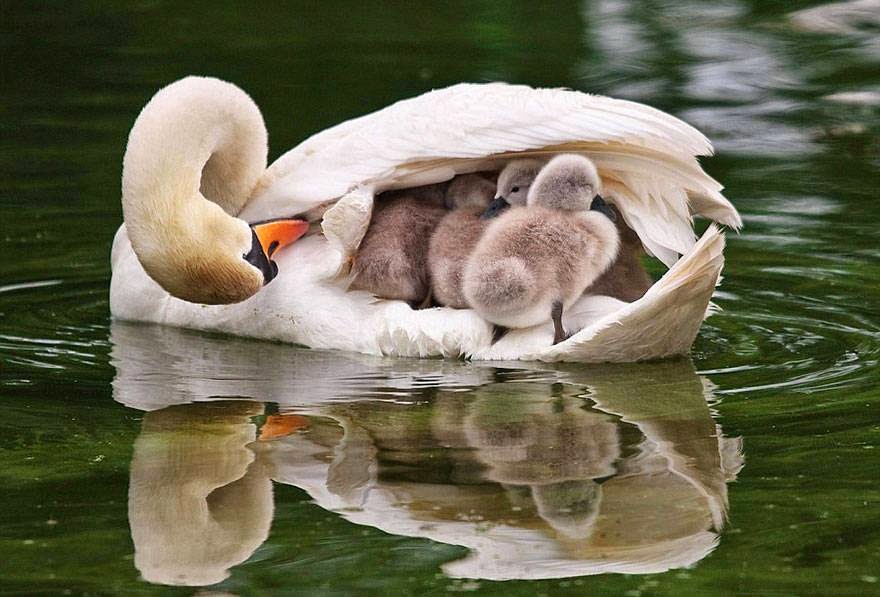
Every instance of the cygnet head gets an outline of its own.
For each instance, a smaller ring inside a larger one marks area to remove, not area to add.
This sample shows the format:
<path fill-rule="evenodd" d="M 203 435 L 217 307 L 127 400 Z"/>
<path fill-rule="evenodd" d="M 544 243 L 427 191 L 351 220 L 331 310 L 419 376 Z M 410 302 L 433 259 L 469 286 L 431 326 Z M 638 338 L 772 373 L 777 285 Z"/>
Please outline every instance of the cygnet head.
<path fill-rule="evenodd" d="M 528 197 L 528 205 L 545 207 L 550 209 L 570 211 L 584 211 L 597 207 L 593 205 L 602 186 L 596 167 L 592 161 L 580 155 L 564 154 L 555 157 L 541 170 L 531 186 Z"/>
<path fill-rule="evenodd" d="M 597 521 L 601 506 L 603 494 L 601 485 L 590 479 L 579 479 L 532 486 L 532 496 L 540 517 L 556 530 L 571 539 L 586 539 L 590 537 Z"/>
<path fill-rule="evenodd" d="M 499 175 L 497 185 L 496 198 L 503 198 L 511 205 L 526 205 L 529 190 L 539 173 L 547 162 L 537 159 L 520 159 L 509 162 Z"/>
<path fill-rule="evenodd" d="M 463 174 L 455 177 L 450 183 L 446 190 L 445 199 L 445 205 L 447 209 L 476 208 L 485 208 L 492 202 L 495 191 L 495 184 L 479 174 Z"/>
<path fill-rule="evenodd" d="M 493 218 L 511 206 L 526 206 L 529 190 L 538 174 L 547 162 L 537 159 L 518 159 L 508 163 L 500 173 L 498 178 L 495 198 L 484 213 L 483 218 Z"/>

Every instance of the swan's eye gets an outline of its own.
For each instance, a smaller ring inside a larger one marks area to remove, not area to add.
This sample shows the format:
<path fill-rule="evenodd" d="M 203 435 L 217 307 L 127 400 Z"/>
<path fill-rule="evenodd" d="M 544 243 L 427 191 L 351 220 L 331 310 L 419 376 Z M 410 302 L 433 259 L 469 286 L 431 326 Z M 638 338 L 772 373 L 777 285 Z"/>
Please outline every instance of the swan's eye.
<path fill-rule="evenodd" d="M 519 192 L 520 188 L 519 186 L 514 186 L 513 188 L 512 186 L 511 192 L 515 193 L 518 192 Z"/>

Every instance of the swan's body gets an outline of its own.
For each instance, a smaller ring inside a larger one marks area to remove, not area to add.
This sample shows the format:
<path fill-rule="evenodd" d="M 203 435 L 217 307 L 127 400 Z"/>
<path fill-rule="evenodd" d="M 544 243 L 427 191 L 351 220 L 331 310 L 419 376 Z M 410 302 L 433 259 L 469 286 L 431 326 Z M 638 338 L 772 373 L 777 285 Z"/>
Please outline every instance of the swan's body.
<path fill-rule="evenodd" d="M 698 131 L 671 116 L 643 105 L 570 91 L 495 84 L 462 84 L 428 93 L 323 131 L 288 152 L 260 175 L 237 217 L 248 223 L 300 214 L 321 215 L 323 235 L 309 237 L 276 254 L 279 276 L 245 302 L 207 307 L 173 298 L 147 274 L 132 246 L 141 254 L 144 240 L 156 240 L 165 228 L 148 210 L 126 212 L 126 223 L 117 234 L 112 253 L 111 312 L 114 317 L 294 342 L 309 346 L 408 356 L 467 355 L 475 358 L 628 361 L 687 353 L 703 318 L 723 263 L 723 238 L 713 226 L 696 245 L 691 218 L 698 214 L 738 228 L 741 222 L 735 208 L 720 194 L 721 186 L 701 170 L 695 156 L 711 154 L 711 145 Z M 374 194 L 386 190 L 442 182 L 456 174 L 497 169 L 513 157 L 546 156 L 558 152 L 583 153 L 596 163 L 606 191 L 648 250 L 672 268 L 640 301 L 627 305 L 606 297 L 583 298 L 568 311 L 566 327 L 581 331 L 555 347 L 547 348 L 553 332 L 544 326 L 514 331 L 491 347 L 491 325 L 470 310 L 433 309 L 414 311 L 400 301 L 378 301 L 369 293 L 347 292 L 339 279 L 368 227 Z M 228 83 L 189 77 L 159 92 L 183 108 L 177 118 L 157 119 L 153 135 L 130 141 L 126 169 L 133 177 L 145 172 L 140 167 L 167 146 L 184 146 L 187 140 L 216 139 L 216 126 L 198 117 L 203 101 L 182 90 Z M 175 162 L 164 162 L 165 169 L 150 174 L 160 187 L 179 174 Z M 202 182 L 215 169 L 209 154 Z M 140 118 L 155 118 L 148 107 Z"/>
<path fill-rule="evenodd" d="M 484 318 L 497 325 L 516 328 L 531 327 L 552 319 L 556 325 L 556 343 L 563 339 L 561 316 L 608 267 L 617 255 L 619 239 L 616 227 L 607 215 L 590 208 L 601 185 L 594 166 L 588 159 L 577 155 L 561 155 L 553 159 L 543 168 L 531 187 L 526 208 L 508 210 L 493 221 L 470 256 L 464 271 L 463 291 L 468 303 Z"/>
<path fill-rule="evenodd" d="M 494 197 L 495 185 L 478 174 L 468 174 L 457 177 L 450 185 L 446 194 L 446 204 L 452 210 L 445 215 L 431 235 L 428 256 L 428 263 L 433 297 L 440 305 L 461 309 L 468 307 L 462 288 L 462 274 L 467 259 L 479 240 L 490 221 L 481 217 Z"/>

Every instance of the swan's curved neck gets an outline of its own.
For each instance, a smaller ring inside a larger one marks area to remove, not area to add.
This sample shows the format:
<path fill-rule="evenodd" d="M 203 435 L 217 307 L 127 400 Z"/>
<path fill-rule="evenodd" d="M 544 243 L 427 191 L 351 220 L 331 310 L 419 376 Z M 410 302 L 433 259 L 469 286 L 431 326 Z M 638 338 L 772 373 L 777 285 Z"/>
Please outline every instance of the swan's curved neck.
<path fill-rule="evenodd" d="M 150 207 L 173 202 L 168 211 L 183 203 L 201 201 L 202 195 L 219 205 L 230 215 L 236 215 L 248 200 L 251 192 L 266 168 L 267 152 L 267 132 L 258 108 L 245 93 L 233 85 L 214 79 L 189 77 L 160 90 L 141 112 L 130 134 L 123 167 L 123 207 L 135 209 L 146 202 Z"/>
<path fill-rule="evenodd" d="M 144 108 L 132 128 L 123 162 L 122 199 L 124 217 L 133 248 L 147 272 L 168 291 L 179 297 L 200 302 L 212 302 L 199 295 L 198 285 L 235 285 L 241 275 L 236 261 L 251 248 L 252 234 L 246 222 L 233 217 L 240 212 L 266 168 L 267 152 L 267 133 L 259 110 L 252 100 L 236 86 L 216 79 L 188 77 L 161 89 Z"/>

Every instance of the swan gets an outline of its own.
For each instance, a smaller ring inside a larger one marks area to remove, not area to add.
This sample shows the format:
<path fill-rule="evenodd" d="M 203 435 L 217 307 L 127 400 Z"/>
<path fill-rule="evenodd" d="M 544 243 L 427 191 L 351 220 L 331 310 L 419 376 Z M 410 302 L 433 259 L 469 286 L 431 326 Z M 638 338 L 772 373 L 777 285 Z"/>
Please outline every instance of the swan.
<path fill-rule="evenodd" d="M 495 184 L 483 174 L 474 173 L 458 176 L 450 182 L 446 189 L 444 203 L 448 210 L 479 208 L 485 209 L 493 199 L 495 191 Z"/>
<path fill-rule="evenodd" d="M 507 211 L 492 222 L 468 259 L 463 278 L 463 292 L 468 304 L 487 320 L 506 328 L 527 328 L 552 319 L 554 326 L 554 345 L 568 337 L 562 325 L 562 313 L 573 304 L 588 286 L 609 267 L 617 255 L 619 244 L 618 230 L 605 210 L 607 206 L 598 195 L 601 183 L 593 162 L 583 156 L 563 154 L 554 158 L 542 169 L 530 188 L 526 207 Z"/>
<path fill-rule="evenodd" d="M 603 295 L 612 297 L 625 302 L 634 302 L 643 296 L 653 283 L 641 260 L 644 253 L 641 242 L 637 234 L 624 222 L 623 218 L 616 215 L 614 220 L 617 228 L 620 241 L 617 257 L 603 274 L 584 291 L 587 295 Z M 617 214 L 617 210 L 610 204 L 607 208 Z"/>
<path fill-rule="evenodd" d="M 332 127 L 303 141 L 264 170 L 263 120 L 243 113 L 259 114 L 250 97 L 229 82 L 189 76 L 160 90 L 137 118 L 124 156 L 123 224 L 116 233 L 111 252 L 110 312 L 116 320 L 142 321 L 370 354 L 587 362 L 655 359 L 687 353 L 703 320 L 723 265 L 724 234 L 714 224 L 697 240 L 691 219 L 700 215 L 738 230 L 742 222 L 734 206 L 721 194 L 722 186 L 702 170 L 696 157 L 712 153 L 711 143 L 698 131 L 668 114 L 641 104 L 561 89 L 539 89 L 502 83 L 460 84 L 426 93 Z M 370 293 L 345 289 L 346 270 L 369 224 L 374 197 L 383 191 L 439 183 L 464 173 L 497 170 L 515 158 L 548 158 L 558 153 L 581 153 L 596 163 L 606 194 L 649 252 L 671 269 L 639 300 L 629 305 L 606 296 L 585 297 L 567 311 L 567 329 L 578 330 L 571 338 L 551 348 L 552 330 L 541 326 L 514 331 L 492 345 L 492 326 L 472 311 L 441 308 L 414 311 L 405 302 L 378 300 Z M 220 275 L 204 276 L 206 261 L 190 266 L 194 254 L 206 258 L 225 245 L 224 261 L 235 260 L 254 243 L 247 225 L 274 220 L 314 223 L 309 234 L 272 256 L 279 273 L 270 283 L 256 276 L 241 294 L 258 289 L 250 298 L 233 304 L 201 305 L 171 295 L 204 302 L 227 300 Z M 234 228 L 234 242 L 219 238 Z M 248 139 L 260 149 L 243 151 Z"/>

